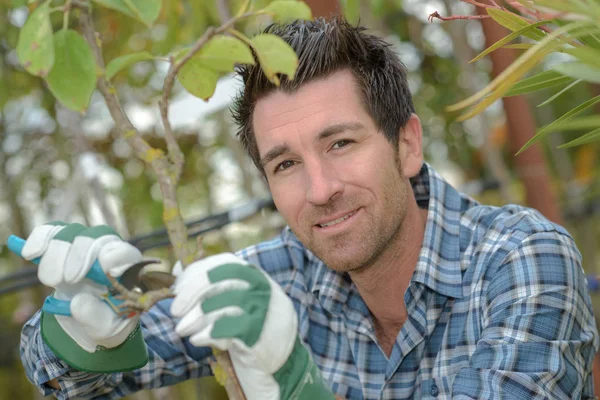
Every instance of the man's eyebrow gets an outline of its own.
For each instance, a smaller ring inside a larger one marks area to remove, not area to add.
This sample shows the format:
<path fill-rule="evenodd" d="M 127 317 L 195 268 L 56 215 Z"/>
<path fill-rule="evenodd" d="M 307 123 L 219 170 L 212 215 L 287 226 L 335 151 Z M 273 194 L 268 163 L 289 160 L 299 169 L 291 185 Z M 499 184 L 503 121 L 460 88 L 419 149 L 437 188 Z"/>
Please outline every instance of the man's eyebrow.
<path fill-rule="evenodd" d="M 352 122 L 348 123 L 342 123 L 334 124 L 329 126 L 319 133 L 315 139 L 316 142 L 321 141 L 333 135 L 351 130 L 354 131 L 364 128 L 364 125 L 358 122 Z M 285 143 L 274 147 L 270 150 L 260 159 L 259 164 L 262 169 L 271 161 L 285 153 L 290 151 L 289 145 Z"/>
<path fill-rule="evenodd" d="M 321 141 L 333 135 L 347 131 L 355 131 L 364 128 L 364 125 L 358 122 L 349 122 L 345 123 L 341 123 L 335 124 L 329 126 L 319 133 L 315 139 L 316 143 L 317 142 Z"/>
<path fill-rule="evenodd" d="M 267 152 L 264 157 L 261 158 L 259 162 L 260 167 L 264 170 L 265 165 L 269 163 L 271 161 L 285 153 L 290 151 L 290 149 L 288 145 L 286 143 L 276 146 Z"/>

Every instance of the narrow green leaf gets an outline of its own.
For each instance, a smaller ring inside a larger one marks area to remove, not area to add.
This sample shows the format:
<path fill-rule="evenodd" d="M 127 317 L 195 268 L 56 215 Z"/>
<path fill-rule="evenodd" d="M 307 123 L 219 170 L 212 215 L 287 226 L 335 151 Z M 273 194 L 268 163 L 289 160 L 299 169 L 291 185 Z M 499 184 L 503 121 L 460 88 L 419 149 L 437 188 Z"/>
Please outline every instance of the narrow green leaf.
<path fill-rule="evenodd" d="M 548 8 L 557 11 L 568 13 L 579 13 L 581 16 L 586 17 L 590 7 L 586 6 L 582 7 L 581 5 L 574 1 L 556 0 L 537 0 L 533 5 L 535 8 L 543 10 L 544 12 L 548 12 Z"/>
<path fill-rule="evenodd" d="M 546 105 L 550 103 L 563 94 L 569 90 L 574 86 L 579 83 L 583 81 L 579 79 L 575 80 L 568 85 L 557 93 L 552 96 L 545 101 L 539 104 L 537 107 L 541 107 Z"/>
<path fill-rule="evenodd" d="M 568 148 L 590 143 L 595 142 L 600 140 L 600 128 L 599 128 L 585 134 L 576 139 L 573 140 L 557 147 L 561 148 Z"/>
<path fill-rule="evenodd" d="M 506 44 L 519 37 L 526 34 L 528 32 L 548 23 L 548 21 L 542 21 L 537 23 L 525 26 L 508 35 L 504 38 L 498 41 L 489 47 L 469 62 L 474 62 L 480 59 L 501 47 L 507 47 Z"/>
<path fill-rule="evenodd" d="M 113 9 L 131 17 L 139 20 L 148 26 L 151 26 L 159 16 L 162 5 L 162 0 L 93 0 L 104 7 Z"/>
<path fill-rule="evenodd" d="M 515 154 L 517 155 L 521 153 L 534 144 L 543 139 L 547 136 L 553 131 L 555 126 L 561 123 L 568 121 L 574 117 L 580 114 L 594 105 L 600 102 L 600 96 L 597 96 L 583 103 L 564 114 L 553 122 L 539 129 L 533 138 L 532 138 Z"/>
<path fill-rule="evenodd" d="M 459 116 L 456 120 L 463 121 L 472 117 L 480 113 L 496 101 L 503 97 L 508 90 L 524 75 L 542 60 L 551 50 L 541 51 L 535 53 L 531 56 L 526 58 L 518 63 L 519 59 L 512 64 L 495 79 L 502 77 L 490 95 L 486 97 L 469 111 Z M 553 43 L 548 43 L 545 47 L 556 45 Z"/>
<path fill-rule="evenodd" d="M 115 75 L 120 71 L 138 62 L 143 61 L 153 60 L 154 56 L 148 52 L 140 52 L 136 53 L 125 55 L 118 57 L 110 61 L 106 67 L 106 78 L 110 80 Z"/>
<path fill-rule="evenodd" d="M 200 98 L 207 100 L 213 95 L 217 81 L 221 74 L 233 71 L 235 64 L 254 64 L 255 62 L 251 52 L 247 45 L 240 40 L 234 37 L 221 35 L 216 35 L 208 42 L 189 60 L 183 65 L 178 74 L 178 79 L 187 91 Z M 188 51 L 181 53 L 175 58 L 179 59 L 183 58 L 187 52 Z"/>
<path fill-rule="evenodd" d="M 575 47 L 571 48 L 565 49 L 565 52 L 577 58 L 581 62 L 596 68 L 600 69 L 600 51 L 592 48 L 586 47 Z"/>
<path fill-rule="evenodd" d="M 531 24 L 515 14 L 511 12 L 501 10 L 493 8 L 487 8 L 486 11 L 496 22 L 514 32 L 521 30 L 530 26 Z M 538 29 L 533 29 L 520 33 L 527 37 L 538 41 L 542 39 L 547 35 Z M 543 23 L 537 26 L 548 24 L 549 21 L 542 21 Z"/>
<path fill-rule="evenodd" d="M 269 80 L 278 86 L 280 81 L 277 75 L 279 73 L 287 75 L 290 80 L 294 78 L 298 64 L 296 53 L 284 40 L 277 36 L 270 34 L 261 34 L 251 38 L 251 44 L 258 58 L 263 71 Z"/>
<path fill-rule="evenodd" d="M 20 31 L 16 51 L 20 62 L 28 72 L 34 75 L 43 77 L 47 75 L 54 63 L 54 44 L 52 36 L 52 28 L 49 13 L 49 3 L 46 2 L 33 11 Z"/>
<path fill-rule="evenodd" d="M 273 19 L 278 22 L 283 23 L 299 19 L 308 20 L 312 19 L 312 12 L 309 6 L 305 3 L 301 1 L 289 0 L 276 0 L 269 4 L 264 10 L 265 11 L 273 15 Z"/>
<path fill-rule="evenodd" d="M 600 69 L 594 68 L 586 64 L 574 62 L 572 63 L 563 63 L 555 65 L 553 69 L 564 75 L 577 79 L 581 79 L 588 82 L 596 83 L 600 83 Z"/>
<path fill-rule="evenodd" d="M 503 71 L 483 89 L 462 101 L 446 108 L 449 112 L 456 111 L 471 106 L 481 99 L 493 92 L 500 93 L 496 89 L 502 86 L 504 92 L 508 90 L 510 86 L 506 87 L 505 83 L 508 81 L 514 83 L 530 69 L 534 67 L 541 59 L 561 45 L 556 39 L 559 36 L 571 31 L 591 24 L 587 21 L 577 21 L 557 29 L 524 53 L 507 68 Z M 534 62 L 530 62 L 533 58 Z"/>
<path fill-rule="evenodd" d="M 502 47 L 504 48 L 521 50 L 527 50 L 534 46 L 533 45 L 532 43 L 516 43 L 514 44 L 509 44 L 505 46 Z"/>
<path fill-rule="evenodd" d="M 94 57 L 91 50 L 85 40 L 76 32 L 72 30 L 60 30 L 54 36 L 55 62 L 53 67 L 46 79 L 50 90 L 57 99 L 67 107 L 76 111 L 83 112 L 87 107 L 92 94 L 96 86 L 96 66 Z"/>
<path fill-rule="evenodd" d="M 556 123 L 552 130 L 559 131 L 569 131 L 573 130 L 594 129 L 600 128 L 600 115 L 592 115 L 573 120 L 565 121 L 557 124 Z"/>
<path fill-rule="evenodd" d="M 236 14 L 236 17 L 239 17 L 248 11 L 250 7 L 250 0 L 244 0 L 243 4 L 242 5 Z"/>
<path fill-rule="evenodd" d="M 521 95 L 557 85 L 564 84 L 572 81 L 572 79 L 552 70 L 545 71 L 524 79 L 516 83 L 510 90 L 506 92 L 504 96 L 508 97 L 512 96 Z"/>

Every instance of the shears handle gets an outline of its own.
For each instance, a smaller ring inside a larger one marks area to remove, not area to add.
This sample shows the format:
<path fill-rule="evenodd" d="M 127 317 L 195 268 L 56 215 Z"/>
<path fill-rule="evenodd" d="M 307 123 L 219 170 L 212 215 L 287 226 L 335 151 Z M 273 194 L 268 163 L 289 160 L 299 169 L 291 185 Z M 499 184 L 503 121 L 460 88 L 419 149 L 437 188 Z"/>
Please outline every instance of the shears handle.
<path fill-rule="evenodd" d="M 46 298 L 42 307 L 42 310 L 49 313 L 67 316 L 71 316 L 70 305 L 70 300 L 60 300 L 51 295 Z M 87 274 L 85 278 L 89 279 L 98 284 L 112 288 L 113 286 L 97 260 L 96 260 Z M 7 242 L 7 248 L 18 256 L 22 256 L 22 250 L 25 244 L 25 240 L 15 235 L 10 235 Z M 111 307 L 111 309 L 117 313 L 118 312 L 119 305 L 124 301 L 116 299 L 110 292 L 101 298 Z M 37 265 L 40 261 L 40 257 L 32 260 L 30 261 Z"/>

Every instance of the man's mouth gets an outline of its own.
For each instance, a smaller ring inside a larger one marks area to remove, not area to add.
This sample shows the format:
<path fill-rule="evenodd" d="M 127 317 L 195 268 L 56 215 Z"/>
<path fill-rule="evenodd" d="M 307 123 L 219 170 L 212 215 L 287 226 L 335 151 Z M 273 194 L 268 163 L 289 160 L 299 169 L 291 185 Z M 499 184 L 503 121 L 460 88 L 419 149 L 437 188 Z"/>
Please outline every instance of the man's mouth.
<path fill-rule="evenodd" d="M 334 220 L 324 223 L 316 224 L 318 227 L 323 228 L 329 227 L 340 223 L 346 220 L 355 214 L 358 210 L 355 210 L 351 212 Z"/>

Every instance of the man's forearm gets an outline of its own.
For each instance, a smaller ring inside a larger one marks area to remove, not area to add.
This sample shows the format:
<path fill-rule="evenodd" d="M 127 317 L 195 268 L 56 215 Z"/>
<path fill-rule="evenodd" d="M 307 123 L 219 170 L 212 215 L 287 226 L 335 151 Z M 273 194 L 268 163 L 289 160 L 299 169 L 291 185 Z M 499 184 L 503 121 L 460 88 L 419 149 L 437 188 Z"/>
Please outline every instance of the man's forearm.
<path fill-rule="evenodd" d="M 60 387 L 57 379 L 53 379 L 47 382 L 48 387 L 49 386 L 55 389 L 60 389 Z"/>

